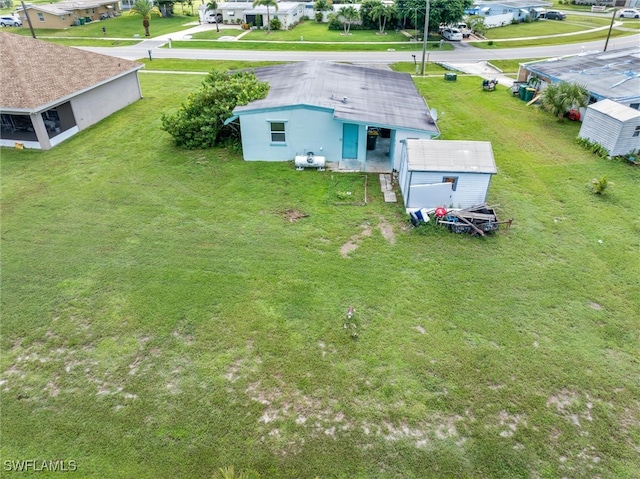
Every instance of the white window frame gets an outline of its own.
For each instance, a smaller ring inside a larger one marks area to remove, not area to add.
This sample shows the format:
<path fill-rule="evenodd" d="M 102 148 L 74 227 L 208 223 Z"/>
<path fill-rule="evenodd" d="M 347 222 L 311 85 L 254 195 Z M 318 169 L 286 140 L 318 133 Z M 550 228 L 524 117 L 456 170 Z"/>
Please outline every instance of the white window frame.
<path fill-rule="evenodd" d="M 270 140 L 271 144 L 282 145 L 286 144 L 286 120 L 268 120 L 270 128 Z M 274 125 L 282 125 L 282 130 L 274 130 Z M 276 139 L 281 138 L 283 139 Z"/>

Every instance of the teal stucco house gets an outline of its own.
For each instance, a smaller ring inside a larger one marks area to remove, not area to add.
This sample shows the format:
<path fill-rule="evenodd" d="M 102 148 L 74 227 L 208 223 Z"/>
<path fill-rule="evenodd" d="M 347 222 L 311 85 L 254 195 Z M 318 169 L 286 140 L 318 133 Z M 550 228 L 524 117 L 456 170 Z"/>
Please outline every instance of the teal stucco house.
<path fill-rule="evenodd" d="M 324 158 L 328 164 L 333 163 L 339 169 L 375 172 L 388 172 L 399 168 L 403 141 L 407 139 L 430 139 L 439 136 L 439 130 L 424 99 L 417 90 L 410 75 L 389 70 L 329 62 L 312 61 L 259 68 L 253 70 L 257 78 L 270 84 L 270 90 L 266 98 L 236 107 L 227 122 L 239 122 L 242 139 L 243 156 L 246 161 L 290 161 L 300 155 L 313 154 Z"/>

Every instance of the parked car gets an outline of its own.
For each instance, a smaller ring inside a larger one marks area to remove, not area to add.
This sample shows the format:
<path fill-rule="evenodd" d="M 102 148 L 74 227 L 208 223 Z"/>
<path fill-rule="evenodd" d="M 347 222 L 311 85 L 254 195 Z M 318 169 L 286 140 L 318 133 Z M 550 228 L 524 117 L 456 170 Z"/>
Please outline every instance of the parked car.
<path fill-rule="evenodd" d="M 546 12 L 545 18 L 553 20 L 562 20 L 566 19 L 566 14 L 560 11 L 552 10 L 550 10 Z"/>
<path fill-rule="evenodd" d="M 625 10 L 620 10 L 619 15 L 620 18 L 640 18 L 640 11 L 635 9 L 623 9 Z"/>
<path fill-rule="evenodd" d="M 215 12 L 211 11 L 207 11 L 205 15 L 205 21 L 208 23 L 222 23 L 222 15 L 220 14 L 216 14 Z"/>
<path fill-rule="evenodd" d="M 9 26 L 20 27 L 22 26 L 22 22 L 18 17 L 8 16 L 4 16 L 0 17 L 0 26 L 4 27 Z"/>
<path fill-rule="evenodd" d="M 459 29 L 455 28 L 448 27 L 443 29 L 442 33 L 442 37 L 447 40 L 452 41 L 462 41 L 463 37 L 462 33 Z"/>

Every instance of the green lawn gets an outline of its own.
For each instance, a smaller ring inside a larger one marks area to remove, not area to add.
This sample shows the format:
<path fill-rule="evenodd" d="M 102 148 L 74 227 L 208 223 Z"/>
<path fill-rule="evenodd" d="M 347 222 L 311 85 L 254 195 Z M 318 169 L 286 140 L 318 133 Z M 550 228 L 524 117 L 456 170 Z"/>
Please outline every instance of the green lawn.
<path fill-rule="evenodd" d="M 492 181 L 489 197 L 503 219 L 515 218 L 512 228 L 485 239 L 455 235 L 431 226 L 411 230 L 401 204 L 384 204 L 377 176 L 367 177 L 369 200 L 365 206 L 345 206 L 346 190 L 359 201 L 364 195 L 365 175 L 295 170 L 292 163 L 245 162 L 228 150 L 186 151 L 174 148 L 160 126 L 160 114 L 174 110 L 203 79 L 198 75 L 140 75 L 145 98 L 48 152 L 2 149 L 2 328 L 0 366 L 2 410 L 2 460 L 75 460 L 81 478 L 210 478 L 215 469 L 230 464 L 259 471 L 263 478 L 607 478 L 640 477 L 639 328 L 640 169 L 595 157 L 574 144 L 578 123 L 560 123 L 509 95 L 504 88 L 485 93 L 476 77 L 418 79 L 418 88 L 440 113 L 441 138 L 491 140 L 499 172 Z M 588 183 L 604 174 L 615 184 L 604 198 L 590 193 Z M 352 340 L 343 328 L 348 307 L 354 307 L 360 339 Z M 308 215 L 293 222 L 291 212 Z"/>
<path fill-rule="evenodd" d="M 489 49 L 518 48 L 533 46 L 539 46 L 563 44 L 576 43 L 584 43 L 599 40 L 604 40 L 607 36 L 607 30 L 594 32 L 558 37 L 560 36 L 553 36 L 541 38 L 534 38 L 527 40 L 508 40 L 492 42 L 474 42 L 473 45 L 478 48 Z M 609 38 L 615 38 L 629 35 L 634 33 L 613 29 Z"/>
<path fill-rule="evenodd" d="M 515 25 L 507 25 L 503 27 L 488 29 L 485 37 L 491 40 L 500 39 L 520 38 L 536 36 L 546 36 L 583 31 L 610 25 L 610 19 L 604 18 L 574 15 L 568 14 L 566 20 L 562 21 L 548 20 L 543 20 L 526 23 L 522 23 Z"/>
<path fill-rule="evenodd" d="M 253 30 L 244 37 L 243 40 L 276 41 L 299 41 L 302 36 L 306 41 L 319 42 L 409 42 L 408 37 L 392 29 L 387 31 L 385 35 L 378 35 L 376 30 L 360 30 L 354 29 L 350 30 L 349 35 L 345 35 L 343 30 L 329 30 L 326 24 L 321 24 L 313 22 L 302 22 L 290 30 L 280 30 L 269 33 L 265 30 Z"/>
<path fill-rule="evenodd" d="M 142 25 L 142 18 L 138 15 L 131 15 L 128 13 L 123 13 L 120 17 L 108 19 L 109 20 L 92 22 L 84 25 L 70 27 L 66 29 L 35 29 L 36 36 L 39 38 L 44 37 L 72 37 L 103 38 L 102 27 L 107 28 L 107 36 L 115 39 L 120 38 L 133 38 L 134 34 L 138 34 L 142 38 L 144 38 L 144 28 Z M 172 33 L 186 28 L 186 24 L 194 21 L 193 17 L 177 16 L 169 17 L 161 17 L 153 16 L 150 20 L 150 33 L 152 37 L 164 34 Z M 30 36 L 31 34 L 26 23 L 23 28 L 11 29 L 12 32 Z"/>
<path fill-rule="evenodd" d="M 296 51 L 327 51 L 331 52 L 340 51 L 385 51 L 390 50 L 397 51 L 422 52 L 422 43 L 413 42 L 395 43 L 390 44 L 386 43 L 350 43 L 346 42 L 340 43 L 314 43 L 306 41 L 306 37 L 304 41 L 291 42 L 259 41 L 210 41 L 200 40 L 172 41 L 172 48 L 215 49 L 241 50 Z M 439 42 L 433 42 L 428 44 L 428 50 L 440 50 L 440 46 Z M 445 42 L 442 47 L 442 51 L 453 50 L 452 46 Z M 168 44 L 163 47 L 168 49 Z"/>

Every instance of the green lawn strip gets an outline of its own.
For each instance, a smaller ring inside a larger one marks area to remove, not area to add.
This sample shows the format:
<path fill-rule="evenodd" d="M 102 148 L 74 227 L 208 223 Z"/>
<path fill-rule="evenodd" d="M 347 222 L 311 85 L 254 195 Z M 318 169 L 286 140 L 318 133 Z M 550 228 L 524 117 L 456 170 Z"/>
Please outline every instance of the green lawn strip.
<path fill-rule="evenodd" d="M 84 25 L 74 26 L 64 29 L 34 29 L 37 37 L 82 37 L 103 38 L 102 27 L 106 28 L 107 37 L 120 38 L 133 38 L 136 33 L 142 38 L 144 38 L 144 28 L 142 24 L 142 18 L 138 15 L 132 15 L 124 12 L 121 16 L 103 21 L 90 22 Z M 164 17 L 153 16 L 150 21 L 150 34 L 154 36 L 171 33 L 183 30 L 187 28 L 186 23 L 193 22 L 193 18 L 180 16 Z M 27 24 L 25 23 L 22 28 L 12 29 L 12 32 L 30 36 L 31 34 Z"/>
<path fill-rule="evenodd" d="M 430 225 L 410 230 L 401 204 L 384 204 L 375 175 L 368 176 L 370 201 L 366 206 L 343 206 L 343 189 L 363 190 L 363 175 L 294 170 L 292 163 L 245 162 L 228 150 L 186 151 L 174 148 L 159 127 L 161 113 L 175 110 L 202 78 L 184 75 L 142 75 L 145 98 L 47 152 L 2 150 L 3 240 L 2 351 L 3 459 L 73 457 L 85 477 L 209 477 L 216 468 L 228 465 L 259 470 L 263 477 L 425 478 L 468 477 L 594 477 L 633 477 L 640 474 L 634 442 L 640 384 L 635 369 L 637 361 L 638 264 L 631 259 L 639 247 L 638 169 L 592 156 L 573 143 L 580 124 L 560 123 L 509 95 L 504 88 L 484 93 L 477 77 L 459 77 L 455 84 L 439 78 L 415 80 L 430 106 L 438 109 L 443 139 L 491 140 L 500 173 L 493 178 L 488 201 L 499 205 L 500 219 L 515 218 L 512 228 L 485 239 L 454 235 Z M 591 178 L 604 175 L 616 184 L 606 196 L 597 198 L 587 187 Z M 353 341 L 343 328 L 348 306 L 354 306 L 360 339 Z M 379 228 L 388 223 L 394 228 L 395 244 L 385 240 Z M 339 249 L 350 240 L 359 246 L 344 259 Z M 284 212 L 292 209 L 309 216 L 291 223 Z"/>
<path fill-rule="evenodd" d="M 149 61 L 147 57 L 137 60 L 145 64 L 145 70 L 170 71 L 207 72 L 215 69 L 224 71 L 255 67 L 275 65 L 282 62 L 263 61 L 265 62 L 233 61 L 207 60 L 175 59 L 156 59 Z"/>
<path fill-rule="evenodd" d="M 298 41 L 302 36 L 306 41 L 325 42 L 404 42 L 408 41 L 408 37 L 398 31 L 392 30 L 388 31 L 383 35 L 378 35 L 378 30 L 360 30 L 356 29 L 350 30 L 349 34 L 345 35 L 343 30 L 329 30 L 326 24 L 320 24 L 309 22 L 304 22 L 299 24 L 294 28 L 290 30 L 279 30 L 269 33 L 265 30 L 252 30 L 242 40 L 277 41 Z"/>
<path fill-rule="evenodd" d="M 592 29 L 609 25 L 610 20 L 594 17 L 568 15 L 566 20 L 562 21 L 546 20 L 527 23 L 522 23 L 496 28 L 489 29 L 485 35 L 489 40 L 529 37 L 538 36 L 550 36 L 565 33 L 569 33 Z"/>
<path fill-rule="evenodd" d="M 117 40 L 105 38 L 105 39 L 97 39 L 67 38 L 63 38 L 39 38 L 42 40 L 61 45 L 73 46 L 98 47 L 114 47 L 129 46 L 139 44 L 141 40 Z"/>
<path fill-rule="evenodd" d="M 489 63 L 500 70 L 505 73 L 518 73 L 520 64 L 531 62 L 540 59 L 526 59 L 514 60 L 508 59 L 510 60 L 491 60 Z"/>
<path fill-rule="evenodd" d="M 515 48 L 534 46 L 539 46 L 563 44 L 574 43 L 583 43 L 607 38 L 607 30 L 560 37 L 556 36 L 531 39 L 527 40 L 508 40 L 496 42 L 491 44 L 488 42 L 475 42 L 471 43 L 473 46 L 484 49 Z M 616 38 L 630 35 L 635 33 L 613 29 L 609 38 Z"/>
<path fill-rule="evenodd" d="M 247 32 L 239 27 L 235 28 L 221 28 L 219 32 L 216 31 L 215 28 L 207 31 L 197 32 L 192 34 L 192 38 L 196 39 L 209 40 L 216 40 L 220 38 L 225 36 L 227 37 L 231 36 L 235 37 Z"/>
<path fill-rule="evenodd" d="M 388 44 L 372 43 L 313 43 L 305 41 L 295 42 L 252 42 L 240 40 L 241 41 L 206 41 L 189 40 L 185 41 L 172 41 L 172 47 L 176 48 L 241 50 L 298 51 L 395 51 L 422 52 L 422 44 L 413 42 Z M 439 43 L 430 43 L 427 50 L 440 50 Z M 442 50 L 452 50 L 452 46 L 446 43 L 442 46 Z M 168 49 L 168 44 L 163 46 Z"/>

